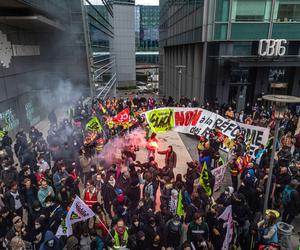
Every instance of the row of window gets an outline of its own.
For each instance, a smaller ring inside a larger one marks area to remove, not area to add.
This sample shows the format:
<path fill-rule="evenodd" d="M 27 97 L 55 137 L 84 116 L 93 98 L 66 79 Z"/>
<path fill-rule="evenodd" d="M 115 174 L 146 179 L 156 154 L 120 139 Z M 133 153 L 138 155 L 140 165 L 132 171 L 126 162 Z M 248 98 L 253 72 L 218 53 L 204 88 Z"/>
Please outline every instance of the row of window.
<path fill-rule="evenodd" d="M 229 39 L 230 40 L 252 40 L 267 39 L 268 37 L 270 23 L 232 23 L 231 29 L 228 33 L 228 24 L 221 23 L 216 23 L 214 27 L 214 40 L 227 40 L 227 36 L 229 32 Z M 272 30 L 272 38 L 277 39 L 300 40 L 300 34 L 294 30 L 300 30 L 300 23 L 274 23 Z"/>
<path fill-rule="evenodd" d="M 217 0 L 216 10 L 215 15 L 215 20 L 221 22 L 227 22 L 231 16 L 231 21 L 236 22 L 269 22 L 271 19 L 275 22 L 300 22 L 300 0 L 276 0 L 274 6 L 272 6 L 273 2 L 272 0 Z M 272 8 L 274 12 L 272 16 Z M 229 12 L 231 7 L 231 13 Z"/>

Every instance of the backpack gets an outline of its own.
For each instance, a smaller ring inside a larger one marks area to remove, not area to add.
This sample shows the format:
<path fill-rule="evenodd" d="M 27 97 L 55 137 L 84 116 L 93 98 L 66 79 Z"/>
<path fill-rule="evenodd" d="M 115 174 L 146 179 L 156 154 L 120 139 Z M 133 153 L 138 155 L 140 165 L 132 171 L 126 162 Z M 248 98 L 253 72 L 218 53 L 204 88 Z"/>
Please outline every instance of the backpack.
<path fill-rule="evenodd" d="M 283 191 L 282 194 L 282 202 L 285 207 L 286 205 L 287 207 L 288 203 L 290 203 L 291 199 L 291 193 L 296 190 L 294 190 L 294 189 L 288 186 L 286 186 Z"/>

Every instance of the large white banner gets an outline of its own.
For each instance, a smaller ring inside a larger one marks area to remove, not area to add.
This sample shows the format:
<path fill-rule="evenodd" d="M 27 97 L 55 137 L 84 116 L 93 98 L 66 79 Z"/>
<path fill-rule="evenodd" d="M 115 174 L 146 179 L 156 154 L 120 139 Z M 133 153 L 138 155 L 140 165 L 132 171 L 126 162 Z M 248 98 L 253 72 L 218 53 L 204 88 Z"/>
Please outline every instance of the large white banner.
<path fill-rule="evenodd" d="M 207 110 L 199 108 L 177 108 L 170 107 L 161 109 L 167 110 L 173 111 L 168 113 L 164 112 L 160 114 L 159 109 L 146 112 L 146 118 L 148 123 L 154 127 L 161 128 L 167 125 L 177 132 L 189 134 L 202 135 L 208 138 L 210 130 L 219 127 L 221 132 L 226 136 L 231 139 L 235 138 L 236 134 L 240 132 L 243 132 L 246 144 L 251 137 L 250 150 L 252 154 L 261 144 L 266 145 L 268 140 L 269 134 L 269 128 L 254 126 L 249 125 L 237 122 L 223 117 L 217 114 Z M 171 113 L 173 117 L 169 117 Z"/>

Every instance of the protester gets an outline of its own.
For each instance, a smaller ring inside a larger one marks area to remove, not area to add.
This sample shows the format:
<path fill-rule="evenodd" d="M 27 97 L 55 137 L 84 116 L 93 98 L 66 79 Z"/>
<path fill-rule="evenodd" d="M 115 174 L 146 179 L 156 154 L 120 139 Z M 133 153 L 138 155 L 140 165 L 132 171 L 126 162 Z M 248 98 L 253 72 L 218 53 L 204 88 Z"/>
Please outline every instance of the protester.
<path fill-rule="evenodd" d="M 227 118 L 224 124 L 215 124 L 198 137 L 199 142 L 195 151 L 197 160 L 187 163 L 186 171 L 179 165 L 181 153 L 173 150 L 174 145 L 169 145 L 166 150 L 162 150 L 155 131 L 149 125 L 143 112 L 160 107 L 198 107 L 199 103 L 196 99 L 190 100 L 183 96 L 177 104 L 172 97 L 160 99 L 153 98 L 135 97 L 125 99 L 109 98 L 104 101 L 95 97 L 88 104 L 82 99 L 74 101 L 70 119 L 64 119 L 60 124 L 53 109 L 49 116 L 51 125 L 46 140 L 41 132 L 32 127 L 27 135 L 23 129 L 17 133 L 15 143 L 5 132 L 0 146 L 0 239 L 5 248 L 18 249 L 22 248 L 47 249 L 115 249 L 120 248 L 153 250 L 174 249 L 222 249 L 223 244 L 244 249 L 258 249 L 252 246 L 275 247 L 279 240 L 276 224 L 279 219 L 270 213 L 261 220 L 264 196 L 270 171 L 270 161 L 274 136 L 274 120 L 272 116 L 272 108 L 256 104 L 247 104 L 244 111 L 236 110 L 236 104 L 222 105 L 216 100 L 212 103 L 206 102 L 203 107 Z M 276 153 L 275 165 L 271 178 L 271 188 L 268 207 L 281 211 L 283 222 L 292 224 L 300 211 L 299 197 L 300 165 L 298 138 L 300 133 L 295 134 L 296 128 L 296 119 L 289 110 L 280 124 L 279 144 L 275 147 Z M 236 131 L 229 137 L 223 132 L 236 122 L 257 126 L 270 126 L 271 134 L 266 145 L 257 145 L 253 150 L 252 145 L 260 135 L 249 135 L 247 130 Z M 71 206 L 77 204 L 77 209 L 83 208 L 73 201 L 80 197 L 83 203 L 93 215 L 87 219 L 81 220 L 79 214 Z M 225 178 L 231 177 L 232 186 L 228 187 L 214 175 L 221 167 L 225 167 Z M 129 122 L 119 121 L 119 112 L 129 112 Z M 162 166 L 156 159 L 156 153 L 166 156 Z M 144 149 L 148 154 L 147 160 L 141 161 L 139 153 Z M 74 220 L 80 220 L 73 224 L 71 234 L 67 236 L 71 227 L 67 224 Z M 219 196 L 214 187 L 217 182 L 221 189 Z M 201 122 L 209 125 L 209 117 Z M 233 237 L 226 238 L 227 233 Z M 145 129 L 148 133 L 145 139 Z"/>

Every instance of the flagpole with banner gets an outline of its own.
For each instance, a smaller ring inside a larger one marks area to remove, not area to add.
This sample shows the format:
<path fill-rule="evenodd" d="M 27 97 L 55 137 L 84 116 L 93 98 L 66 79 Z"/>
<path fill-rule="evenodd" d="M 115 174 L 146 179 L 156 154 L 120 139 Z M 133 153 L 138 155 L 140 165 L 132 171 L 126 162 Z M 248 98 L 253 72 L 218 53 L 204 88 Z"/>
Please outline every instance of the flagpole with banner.
<path fill-rule="evenodd" d="M 224 221 L 223 228 L 226 228 L 226 233 L 222 248 L 222 250 L 228 250 L 229 248 L 229 246 L 232 240 L 233 234 L 233 224 L 232 209 L 232 205 L 229 205 L 219 217 L 219 219 L 225 220 Z"/>
<path fill-rule="evenodd" d="M 64 222 L 63 220 L 57 231 L 56 235 L 59 236 L 65 235 L 68 237 L 73 234 L 72 233 L 72 225 L 77 222 L 84 221 L 96 215 L 95 214 L 78 196 L 76 196 L 69 210 Z"/>
<path fill-rule="evenodd" d="M 206 161 L 204 161 L 202 168 L 202 170 L 199 178 L 199 182 L 202 187 L 209 197 L 212 195 L 212 188 L 210 187 L 209 176 L 208 172 L 207 167 Z"/>
<path fill-rule="evenodd" d="M 176 214 L 181 217 L 184 216 L 184 207 L 183 202 L 182 191 L 180 191 L 179 194 L 177 203 Z"/>

